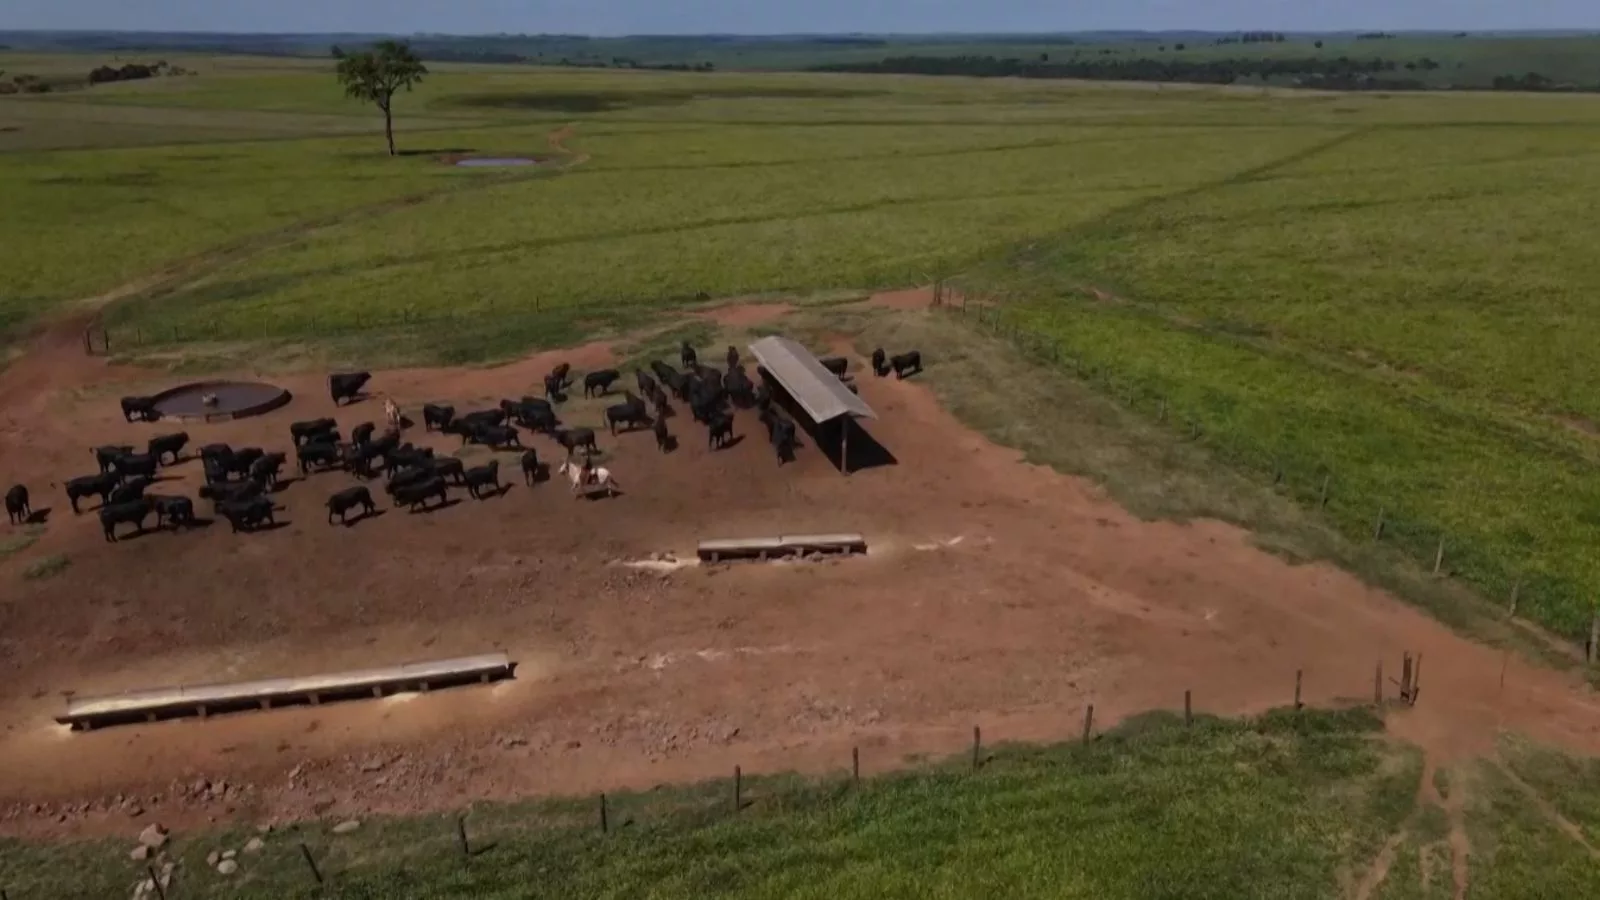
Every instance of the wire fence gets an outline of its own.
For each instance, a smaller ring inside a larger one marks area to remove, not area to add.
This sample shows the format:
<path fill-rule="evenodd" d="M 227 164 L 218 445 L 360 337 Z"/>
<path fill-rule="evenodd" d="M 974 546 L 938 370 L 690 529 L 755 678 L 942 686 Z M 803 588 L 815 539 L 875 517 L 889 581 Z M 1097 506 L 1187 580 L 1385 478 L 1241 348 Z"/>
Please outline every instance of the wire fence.
<path fill-rule="evenodd" d="M 181 875 L 177 860 L 166 853 L 165 830 L 158 845 L 138 854 L 145 878 L 134 889 L 135 900 L 172 900 L 215 893 L 213 884 L 203 884 L 186 891 L 186 881 L 198 877 L 193 873 Z M 1398 669 L 1386 669 L 1384 659 L 1377 659 L 1370 685 L 1371 709 L 1379 713 L 1394 706 L 1413 707 L 1420 698 L 1423 654 L 1403 653 Z M 315 846 L 315 838 L 294 843 L 295 853 L 275 855 L 272 864 L 300 869 L 297 877 L 285 869 L 277 874 L 285 884 L 299 880 L 303 887 L 316 891 L 333 888 L 347 873 L 338 870 L 332 846 Z M 464 861 L 494 853 L 500 846 L 491 835 L 473 835 L 466 812 L 449 817 L 450 840 L 437 843 Z M 943 772 L 956 765 L 975 775 L 1006 760 L 985 750 L 992 748 L 993 730 L 986 736 L 980 724 L 972 725 L 970 745 L 953 748 Z M 724 815 L 734 819 L 760 802 L 746 793 L 746 771 L 736 764 L 723 786 L 722 800 L 712 799 L 711 818 L 695 817 L 695 824 L 703 824 Z M 637 807 L 622 821 L 614 821 L 619 807 L 607 793 L 594 795 L 589 827 L 605 836 L 625 826 L 643 826 Z M 1291 687 L 1285 682 L 1283 698 L 1290 701 L 1267 715 L 1296 715 L 1316 708 L 1302 701 L 1307 685 L 1305 669 L 1295 670 Z M 1081 724 L 1056 745 L 1076 743 L 1087 749 L 1107 733 L 1097 730 L 1096 706 L 1092 703 L 1084 706 Z M 1328 695 L 1361 699 L 1320 708 L 1326 712 L 1363 708 L 1369 685 L 1357 683 Z M 1196 712 L 1196 697 L 1192 688 L 1182 691 L 1181 723 L 1186 732 L 1207 715 Z M 862 747 L 855 745 L 850 751 L 848 787 L 852 790 L 862 787 Z M 32 900 L 43 896 L 0 885 L 0 900 Z M 209 868 L 234 859 L 234 867 L 211 874 L 230 874 L 239 868 L 235 855 L 206 859 Z M 823 802 L 841 802 L 848 792 L 823 792 Z M 342 860 L 360 859 L 344 851 Z M 1164 711 L 1177 715 L 1176 708 Z"/>
<path fill-rule="evenodd" d="M 1503 603 L 1507 619 L 1554 629 L 1556 633 L 1577 643 L 1592 666 L 1600 653 L 1600 608 L 1569 580 L 1548 573 L 1518 569 L 1514 563 L 1436 525 L 1410 516 L 1396 504 L 1368 503 L 1364 497 L 1347 495 L 1338 473 L 1326 466 L 1297 467 L 1254 446 L 1207 432 L 1200 414 L 1184 409 L 1172 396 L 1070 352 L 1055 337 L 1031 327 L 994 298 L 958 293 L 941 281 L 933 288 L 933 304 L 939 310 L 957 316 L 1010 343 L 1031 360 L 1066 371 L 1132 411 L 1143 414 L 1205 448 L 1235 470 L 1253 472 L 1268 481 L 1276 492 L 1321 515 L 1348 538 L 1379 543 L 1399 551 L 1439 579 L 1458 579 L 1491 600 Z M 1530 607 L 1544 613 L 1535 620 L 1518 616 L 1519 608 L 1525 613 Z"/>

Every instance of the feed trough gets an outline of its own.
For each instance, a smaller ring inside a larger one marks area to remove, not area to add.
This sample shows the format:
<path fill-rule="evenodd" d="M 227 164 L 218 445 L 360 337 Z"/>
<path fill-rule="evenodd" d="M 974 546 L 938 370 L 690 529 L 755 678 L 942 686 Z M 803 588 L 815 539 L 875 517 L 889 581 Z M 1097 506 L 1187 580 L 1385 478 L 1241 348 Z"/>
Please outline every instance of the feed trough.
<path fill-rule="evenodd" d="M 152 399 L 161 419 L 183 422 L 201 422 L 224 421 L 263 414 L 287 404 L 292 395 L 284 388 L 261 382 L 205 381 L 181 385 L 156 394 Z"/>
<path fill-rule="evenodd" d="M 382 697 L 387 694 L 494 681 L 512 677 L 515 665 L 504 652 L 477 656 L 311 676 L 276 678 L 245 682 L 138 690 L 112 695 L 70 700 L 66 712 L 55 720 L 76 730 L 89 730 L 100 726 L 185 717 L 205 718 L 215 713 L 293 705 L 318 705 L 325 701 Z"/>
<path fill-rule="evenodd" d="M 698 556 L 702 561 L 714 563 L 734 559 L 749 559 L 768 560 L 799 556 L 814 553 L 832 555 L 849 555 L 867 552 L 867 543 L 861 534 L 842 534 L 788 535 L 770 537 L 702 540 L 698 545 Z"/>

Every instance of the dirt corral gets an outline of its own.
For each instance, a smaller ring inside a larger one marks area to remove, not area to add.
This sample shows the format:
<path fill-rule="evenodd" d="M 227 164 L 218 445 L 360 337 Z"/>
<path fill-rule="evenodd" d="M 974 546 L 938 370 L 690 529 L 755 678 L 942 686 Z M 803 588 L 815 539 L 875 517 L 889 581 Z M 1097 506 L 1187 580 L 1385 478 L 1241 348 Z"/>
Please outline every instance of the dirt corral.
<path fill-rule="evenodd" d="M 128 816 L 156 811 L 167 825 L 236 815 L 264 819 L 455 806 L 472 799 L 632 786 L 745 771 L 838 768 L 857 744 L 868 770 L 958 748 L 974 723 L 995 740 L 1068 737 L 1091 702 L 1101 723 L 1153 707 L 1176 707 L 1190 688 L 1198 710 L 1231 714 L 1289 703 L 1298 669 L 1310 704 L 1371 697 L 1374 662 L 1422 651 L 1424 700 L 1394 722 L 1435 754 L 1487 750 L 1501 726 L 1578 749 L 1600 748 L 1600 715 L 1576 679 L 1513 660 L 1501 688 L 1502 654 L 1456 637 L 1421 614 L 1325 565 L 1294 566 L 1253 547 L 1244 533 L 1219 523 L 1139 522 L 1082 481 L 1029 465 L 957 423 L 918 382 L 861 377 L 861 392 L 882 418 L 865 426 L 897 461 L 844 477 L 807 441 L 796 463 L 780 468 L 753 412 L 737 415 L 738 445 L 714 453 L 686 414 L 671 420 L 681 448 L 662 456 L 648 430 L 600 441 L 625 494 L 612 500 L 575 500 L 560 480 L 524 487 L 513 454 L 501 454 L 506 495 L 479 502 L 454 489 L 450 507 L 422 515 L 391 509 L 351 527 L 328 526 L 322 501 L 355 480 L 339 472 L 293 481 L 277 495 L 285 528 L 235 536 L 226 524 L 105 544 L 94 515 L 72 516 L 60 482 L 94 470 L 91 445 L 141 442 L 171 426 L 123 423 L 116 396 L 161 383 L 81 357 L 64 333 L 0 373 L 0 480 L 27 482 L 49 522 L 38 543 L 0 563 L 0 828 L 41 834 L 127 828 Z M 67 694 L 342 670 L 499 650 L 519 662 L 518 678 L 489 687 L 74 733 L 52 723 Z M 384 393 L 417 418 L 422 401 L 452 401 L 462 410 L 533 392 L 557 360 L 581 372 L 610 362 L 610 348 L 594 344 L 493 369 L 376 372 L 368 401 L 335 410 L 320 376 L 274 379 L 296 395 L 291 405 L 256 419 L 185 427 L 194 441 L 289 450 L 289 422 L 332 415 L 346 435 L 360 421 L 382 422 Z M 697 539 L 841 531 L 866 535 L 866 558 L 702 567 L 690 564 Z M 156 490 L 194 494 L 201 474 L 191 459 Z M 71 560 L 54 578 L 25 579 L 25 566 L 50 554 Z M 447 453 L 460 442 L 417 426 L 407 437 Z M 599 425 L 598 403 L 565 411 L 572 424 Z M 553 441 L 523 434 L 547 461 L 559 459 Z"/>

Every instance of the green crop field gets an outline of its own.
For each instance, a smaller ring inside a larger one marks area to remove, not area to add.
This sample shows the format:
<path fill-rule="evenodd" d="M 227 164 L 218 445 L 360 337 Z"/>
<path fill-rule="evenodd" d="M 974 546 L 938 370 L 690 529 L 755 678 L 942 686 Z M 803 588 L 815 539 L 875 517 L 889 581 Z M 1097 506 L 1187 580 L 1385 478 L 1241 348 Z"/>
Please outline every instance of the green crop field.
<path fill-rule="evenodd" d="M 1019 898 L 1326 898 L 1357 895 L 1382 900 L 1458 897 L 1452 865 L 1452 830 L 1471 843 L 1461 874 L 1474 897 L 1521 898 L 1593 896 L 1600 882 L 1586 846 L 1560 830 L 1568 822 L 1593 838 L 1600 826 L 1600 778 L 1592 765 L 1536 747 L 1510 742 L 1495 761 L 1428 771 L 1416 749 L 1381 738 L 1380 719 L 1364 708 L 1341 712 L 1277 712 L 1253 721 L 1197 720 L 1191 728 L 1169 713 L 1136 718 L 1087 746 L 985 748 L 976 772 L 969 757 L 851 784 L 848 772 L 820 779 L 783 776 L 745 779 L 737 814 L 729 781 L 606 798 L 608 833 L 600 832 L 597 797 L 476 807 L 465 817 L 469 857 L 463 858 L 452 818 L 372 820 L 350 835 L 330 835 L 326 823 L 305 823 L 267 836 L 262 853 L 239 855 L 240 873 L 230 877 L 208 871 L 206 854 L 242 844 L 254 831 L 179 833 L 168 853 L 178 864 L 170 896 L 255 898 L 600 897 L 881 898 L 1005 896 Z M 15 898 L 118 896 L 144 875 L 121 843 L 34 844 L 0 840 L 0 880 Z M 305 842 L 327 883 L 317 888 L 298 848 Z M 1388 869 L 1381 879 L 1373 871 L 1387 846 Z"/>
<path fill-rule="evenodd" d="M 1579 639 L 1598 595 L 1600 381 L 1587 360 L 1600 325 L 1594 161 L 1600 156 L 1600 100 L 1581 95 L 1335 93 L 824 74 L 698 74 L 444 64 L 398 107 L 402 158 L 383 156 L 377 114 L 341 97 L 326 60 L 173 57 L 198 73 L 50 95 L 0 96 L 0 184 L 9 214 L 0 219 L 0 333 L 15 339 L 87 299 L 118 292 L 101 314 L 119 354 L 152 360 L 208 359 L 207 346 L 269 359 L 277 347 L 337 343 L 342 356 L 384 351 L 374 362 L 476 362 L 579 339 L 598 323 L 637 322 L 701 297 L 868 288 L 949 278 L 974 295 L 1003 297 L 1005 321 L 1047 340 L 1053 354 L 1153 417 L 1162 412 L 1232 460 L 1314 503 L 1327 477 L 1330 515 L 1348 535 L 1370 535 L 1382 510 L 1385 534 L 1430 561 L 1443 539 L 1446 568 L 1501 603 L 1517 585 L 1522 616 Z M 538 156 L 543 165 L 505 171 L 456 169 L 440 161 L 447 153 Z M 0 56 L 0 67 L 88 65 L 94 58 Z"/>

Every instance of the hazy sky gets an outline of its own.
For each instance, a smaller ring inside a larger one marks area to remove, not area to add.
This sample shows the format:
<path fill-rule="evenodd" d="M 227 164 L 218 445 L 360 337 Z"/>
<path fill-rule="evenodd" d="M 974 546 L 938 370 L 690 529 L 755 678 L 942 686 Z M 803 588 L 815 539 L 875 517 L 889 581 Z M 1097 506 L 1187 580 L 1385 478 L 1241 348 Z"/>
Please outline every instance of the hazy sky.
<path fill-rule="evenodd" d="M 1114 29 L 1274 29 L 1281 30 L 1426 29 L 1497 30 L 1600 27 L 1600 0 L 1116 0 L 1096 3 L 1029 0 L 813 0 L 778 2 L 757 0 L 0 0 L 0 29 L 80 29 L 299 32 L 585 33 L 594 34 L 861 32 L 1009 32 Z"/>

